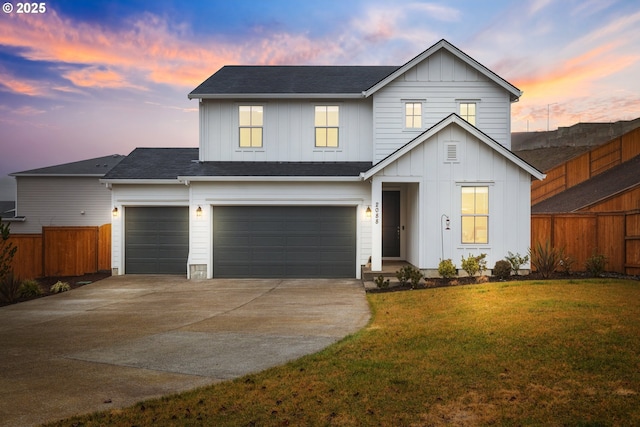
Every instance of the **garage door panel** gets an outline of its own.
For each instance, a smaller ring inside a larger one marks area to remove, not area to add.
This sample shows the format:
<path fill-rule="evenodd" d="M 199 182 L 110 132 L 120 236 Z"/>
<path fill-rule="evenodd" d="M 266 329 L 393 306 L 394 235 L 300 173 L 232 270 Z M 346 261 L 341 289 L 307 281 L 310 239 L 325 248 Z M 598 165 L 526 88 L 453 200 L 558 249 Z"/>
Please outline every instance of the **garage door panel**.
<path fill-rule="evenodd" d="M 125 274 L 185 274 L 189 247 L 189 220 L 187 207 L 126 207 L 125 212 Z"/>
<path fill-rule="evenodd" d="M 214 277 L 353 277 L 355 273 L 355 207 L 246 207 L 226 207 L 214 207 L 213 213 L 214 243 Z"/>

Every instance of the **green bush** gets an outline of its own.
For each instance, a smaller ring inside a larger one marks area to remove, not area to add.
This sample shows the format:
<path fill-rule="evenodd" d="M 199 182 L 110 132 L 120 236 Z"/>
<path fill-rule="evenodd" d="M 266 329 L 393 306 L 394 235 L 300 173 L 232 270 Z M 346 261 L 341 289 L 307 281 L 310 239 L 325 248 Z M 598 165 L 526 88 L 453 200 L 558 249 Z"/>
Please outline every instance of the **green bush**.
<path fill-rule="evenodd" d="M 440 276 L 446 279 L 449 279 L 457 276 L 457 266 L 453 263 L 451 259 L 446 259 L 440 261 L 438 268 L 438 272 Z"/>
<path fill-rule="evenodd" d="M 474 256 L 470 254 L 467 258 L 462 257 L 461 265 L 462 269 L 467 272 L 468 276 L 473 277 L 479 272 L 482 274 L 486 269 L 486 254 L 481 254 L 478 256 Z"/>
<path fill-rule="evenodd" d="M 607 263 L 607 258 L 602 254 L 598 254 L 594 251 L 593 255 L 586 260 L 585 264 L 585 268 L 592 276 L 596 277 L 600 275 L 604 272 L 606 263 Z"/>
<path fill-rule="evenodd" d="M 569 274 L 571 273 L 572 267 L 575 261 L 571 256 L 564 254 L 564 250 L 560 250 L 559 255 L 559 257 L 558 268 L 562 270 L 564 273 Z"/>
<path fill-rule="evenodd" d="M 378 276 L 378 277 L 374 279 L 374 282 L 378 288 L 388 288 L 390 283 L 390 281 L 389 279 L 385 279 L 385 277 L 381 275 Z"/>
<path fill-rule="evenodd" d="M 42 291 L 38 282 L 34 280 L 26 280 L 21 283 L 19 289 L 19 294 L 21 298 L 32 298 L 37 297 L 42 295 Z"/>
<path fill-rule="evenodd" d="M 529 260 L 529 255 L 525 255 L 523 258 L 519 253 L 514 254 L 509 251 L 508 256 L 504 258 L 510 263 L 513 274 L 517 275 L 522 265 L 526 264 Z"/>
<path fill-rule="evenodd" d="M 51 286 L 50 291 L 52 293 L 59 293 L 69 291 L 71 288 L 69 284 L 65 282 L 58 281 L 55 284 Z"/>
<path fill-rule="evenodd" d="M 534 247 L 530 249 L 530 256 L 532 264 L 544 279 L 550 277 L 558 268 L 560 264 L 560 260 L 564 257 L 563 255 L 564 251 L 551 247 L 550 241 L 545 241 L 544 247 L 539 241 Z"/>
<path fill-rule="evenodd" d="M 510 277 L 512 269 L 512 265 L 509 261 L 505 260 L 498 260 L 495 264 L 493 271 L 493 276 L 494 276 L 502 280 L 506 280 Z"/>
<path fill-rule="evenodd" d="M 417 269 L 412 266 L 408 265 L 401 268 L 401 269 L 396 272 L 396 276 L 402 285 L 405 285 L 410 282 L 412 287 L 412 288 L 416 288 L 422 278 L 422 273 Z"/>
<path fill-rule="evenodd" d="M 14 277 L 13 272 L 9 270 L 9 272 L 0 277 L 0 301 L 7 303 L 13 303 L 17 301 L 20 295 L 19 292 L 20 285 L 20 281 Z"/>

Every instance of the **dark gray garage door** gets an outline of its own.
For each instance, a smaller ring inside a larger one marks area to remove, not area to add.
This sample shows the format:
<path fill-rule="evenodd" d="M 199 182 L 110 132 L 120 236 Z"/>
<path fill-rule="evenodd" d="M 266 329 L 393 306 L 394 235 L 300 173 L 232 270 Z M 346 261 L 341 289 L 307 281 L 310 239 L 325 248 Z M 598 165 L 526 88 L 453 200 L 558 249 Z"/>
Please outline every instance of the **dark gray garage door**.
<path fill-rule="evenodd" d="M 351 207 L 213 207 L 214 244 L 214 277 L 354 277 L 356 265 L 356 209 Z"/>
<path fill-rule="evenodd" d="M 125 274 L 186 274 L 189 245 L 189 224 L 188 207 L 127 207 L 125 213 Z"/>

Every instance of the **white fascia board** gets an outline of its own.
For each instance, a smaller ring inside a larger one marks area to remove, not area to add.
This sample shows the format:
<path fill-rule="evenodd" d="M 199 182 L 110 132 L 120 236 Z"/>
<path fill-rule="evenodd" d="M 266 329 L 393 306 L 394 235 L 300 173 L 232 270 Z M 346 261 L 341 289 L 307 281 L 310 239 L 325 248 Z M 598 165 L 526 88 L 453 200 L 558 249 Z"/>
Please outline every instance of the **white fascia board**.
<path fill-rule="evenodd" d="M 478 139 L 497 151 L 505 157 L 537 179 L 542 180 L 547 176 L 517 156 L 512 152 L 500 144 L 460 117 L 456 114 L 452 114 L 396 151 L 361 175 L 362 179 L 366 180 L 371 178 L 383 169 L 409 152 L 454 122 L 464 130 L 470 133 Z"/>
<path fill-rule="evenodd" d="M 184 182 L 262 182 L 264 181 L 277 182 L 357 182 L 361 181 L 360 176 L 275 176 L 181 176 L 177 178 Z"/>
<path fill-rule="evenodd" d="M 443 48 L 464 62 L 478 71 L 482 74 L 512 94 L 512 101 L 516 101 L 523 93 L 523 92 L 460 50 L 443 39 L 426 50 L 399 68 L 391 74 L 364 92 L 363 93 L 367 98 L 403 74 L 416 65 Z"/>
<path fill-rule="evenodd" d="M 184 184 L 184 182 L 178 179 L 100 179 L 99 182 L 106 184 L 150 184 L 169 185 Z"/>
<path fill-rule="evenodd" d="M 363 93 L 283 93 L 247 94 L 243 93 L 241 94 L 213 94 L 193 95 L 188 95 L 188 99 L 199 99 L 203 100 L 208 99 L 356 99 L 363 98 Z"/>

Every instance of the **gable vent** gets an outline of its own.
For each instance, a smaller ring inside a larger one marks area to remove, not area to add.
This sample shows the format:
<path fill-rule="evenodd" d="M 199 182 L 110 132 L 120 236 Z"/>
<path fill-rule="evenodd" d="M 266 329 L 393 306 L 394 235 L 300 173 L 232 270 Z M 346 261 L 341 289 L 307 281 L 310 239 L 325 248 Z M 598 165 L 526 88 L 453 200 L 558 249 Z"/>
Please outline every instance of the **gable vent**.
<path fill-rule="evenodd" d="M 445 162 L 458 162 L 458 144 L 454 143 L 446 143 L 445 146 Z"/>

